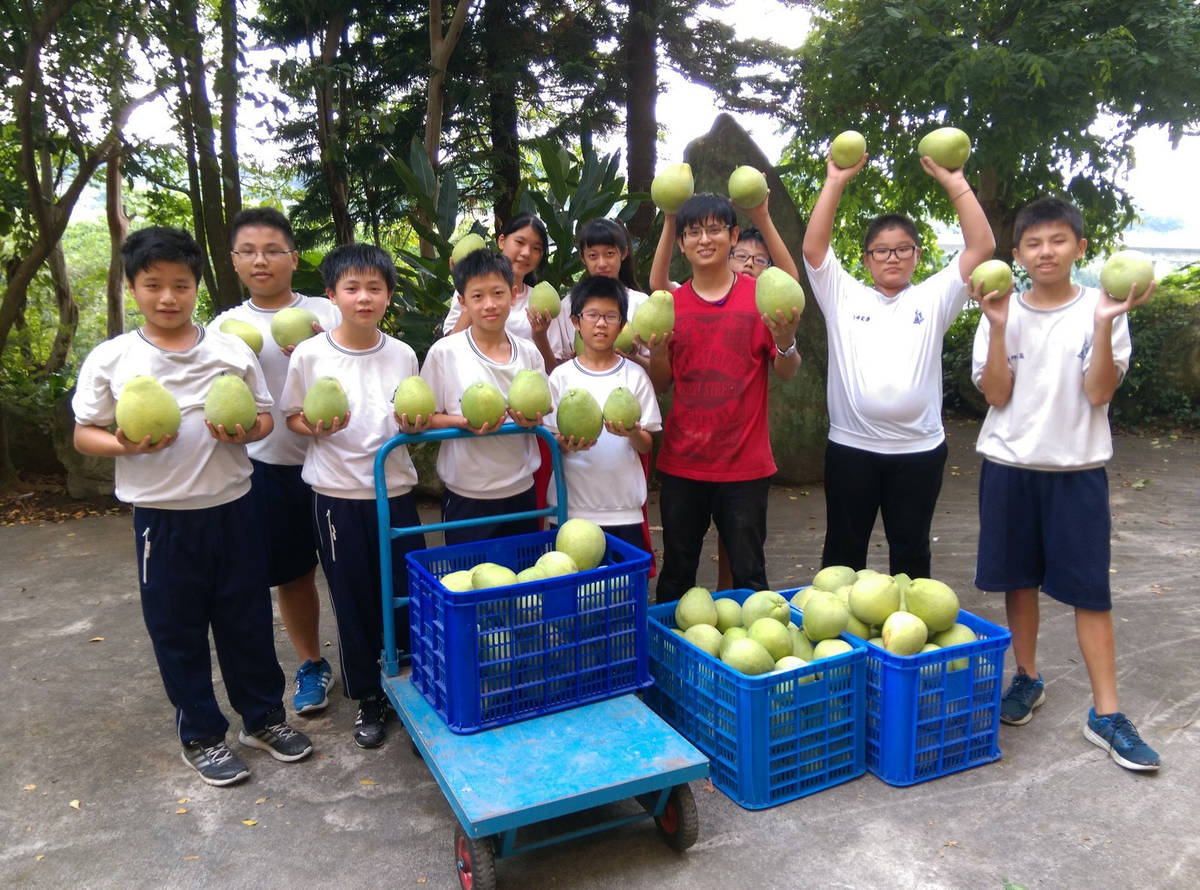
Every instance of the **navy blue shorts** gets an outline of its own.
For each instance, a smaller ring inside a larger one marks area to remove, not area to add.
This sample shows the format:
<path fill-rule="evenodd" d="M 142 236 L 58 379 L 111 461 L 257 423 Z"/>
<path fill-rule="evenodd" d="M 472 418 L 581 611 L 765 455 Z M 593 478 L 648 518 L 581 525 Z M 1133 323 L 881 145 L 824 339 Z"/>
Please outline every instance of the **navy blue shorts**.
<path fill-rule="evenodd" d="M 311 572 L 317 566 L 317 553 L 311 514 L 313 493 L 309 485 L 301 479 L 301 465 L 274 465 L 252 460 L 251 494 L 267 546 L 267 568 L 268 582 L 272 587 L 295 580 Z"/>
<path fill-rule="evenodd" d="M 447 488 L 443 491 L 442 508 L 442 520 L 448 522 L 537 510 L 537 500 L 535 488 L 532 484 L 527 490 L 506 498 L 488 499 L 471 498 L 457 494 Z M 498 522 L 447 530 L 444 534 L 445 544 L 451 545 L 535 532 L 539 531 L 539 519 L 530 519 L 513 522 Z"/>
<path fill-rule="evenodd" d="M 1038 588 L 1054 599 L 1074 607 L 1100 611 L 1112 609 L 1109 573 L 1111 522 L 1106 471 L 1103 467 L 1073 471 L 1039 471 L 998 464 L 984 459 L 981 470 L 979 489 L 980 532 L 975 585 L 986 592 Z"/>

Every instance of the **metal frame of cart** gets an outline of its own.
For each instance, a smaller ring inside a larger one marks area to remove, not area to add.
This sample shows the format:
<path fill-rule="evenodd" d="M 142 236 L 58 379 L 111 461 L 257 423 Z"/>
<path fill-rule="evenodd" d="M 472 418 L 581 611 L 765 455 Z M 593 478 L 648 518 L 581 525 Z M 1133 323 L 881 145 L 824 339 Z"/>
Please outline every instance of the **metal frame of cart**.
<path fill-rule="evenodd" d="M 423 758 L 459 821 L 454 848 L 460 883 L 470 890 L 485 890 L 495 885 L 494 860 L 653 817 L 667 844 L 680 851 L 692 846 L 698 835 L 698 816 L 688 782 L 708 776 L 708 759 L 632 694 L 588 704 L 468 735 L 453 734 L 400 668 L 406 657 L 396 647 L 395 610 L 407 605 L 407 598 L 393 595 L 391 542 L 402 535 L 556 515 L 560 525 L 566 518 L 566 495 L 559 448 L 552 434 L 542 427 L 528 429 L 509 423 L 489 435 L 536 434 L 548 443 L 554 466 L 558 507 L 489 517 L 405 528 L 391 527 L 383 463 L 394 448 L 408 444 L 473 436 L 469 431 L 445 429 L 413 435 L 399 434 L 383 445 L 375 459 L 375 488 L 378 515 L 384 639 L 381 657 L 381 683 L 410 736 L 414 750 Z M 632 798 L 636 799 L 646 812 L 612 819 L 519 845 L 518 831 L 535 823 Z"/>

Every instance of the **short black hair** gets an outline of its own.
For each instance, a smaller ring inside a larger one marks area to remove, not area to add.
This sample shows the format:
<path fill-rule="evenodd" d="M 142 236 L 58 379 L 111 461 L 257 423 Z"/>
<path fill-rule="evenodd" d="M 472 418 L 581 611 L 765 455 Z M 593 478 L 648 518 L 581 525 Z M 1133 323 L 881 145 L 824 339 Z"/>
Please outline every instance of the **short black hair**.
<path fill-rule="evenodd" d="M 1059 196 L 1046 196 L 1033 201 L 1018 212 L 1014 220 L 1013 245 L 1019 245 L 1024 232 L 1035 225 L 1056 222 L 1066 223 L 1073 231 L 1077 241 L 1084 237 L 1084 226 L 1082 214 L 1076 205 L 1067 199 Z"/>
<path fill-rule="evenodd" d="M 121 252 L 127 281 L 132 285 L 138 273 L 146 271 L 157 262 L 175 262 L 187 265 L 198 285 L 202 277 L 204 265 L 204 255 L 198 243 L 186 230 L 163 226 L 150 226 L 130 233 L 122 245 Z"/>
<path fill-rule="evenodd" d="M 392 258 L 388 252 L 372 244 L 366 243 L 352 243 L 335 247 L 324 256 L 319 267 L 325 288 L 331 291 L 336 289 L 337 283 L 350 272 L 378 271 L 384 279 L 389 293 L 395 290 L 397 272 Z"/>
<path fill-rule="evenodd" d="M 611 299 L 617 302 L 621 322 L 626 323 L 628 314 L 628 296 L 625 286 L 617 279 L 598 276 L 585 278 L 574 286 L 570 294 L 570 307 L 572 316 L 577 318 L 581 315 L 588 299 Z"/>
<path fill-rule="evenodd" d="M 455 264 L 452 270 L 452 276 L 456 291 L 461 295 L 465 292 L 468 284 L 473 279 L 498 273 L 511 288 L 515 282 L 511 261 L 500 252 L 490 249 L 481 249 L 471 253 Z"/>
<path fill-rule="evenodd" d="M 286 216 L 276 208 L 268 206 L 261 206 L 240 210 L 234 217 L 230 224 L 230 243 L 231 249 L 236 249 L 236 239 L 241 229 L 250 226 L 263 226 L 277 229 L 284 235 L 289 248 L 294 250 L 296 246 L 293 230 Z"/>
<path fill-rule="evenodd" d="M 767 251 L 769 257 L 769 250 L 764 237 L 760 230 L 754 227 L 747 227 L 739 230 L 739 235 L 736 243 L 740 244 L 744 242 L 753 242 L 762 245 Z"/>
<path fill-rule="evenodd" d="M 879 233 L 887 229 L 898 228 L 902 230 L 911 237 L 916 245 L 920 246 L 919 234 L 915 223 L 907 215 L 894 213 L 877 216 L 868 223 L 864 237 L 863 244 L 864 253 L 868 250 L 870 245 Z"/>
<path fill-rule="evenodd" d="M 676 235 L 682 241 L 684 229 L 694 225 L 702 225 L 711 220 L 724 224 L 728 228 L 733 228 L 737 223 L 736 211 L 731 201 L 726 197 L 710 193 L 699 193 L 687 199 L 676 214 Z"/>
<path fill-rule="evenodd" d="M 623 222 L 606 218 L 596 218 L 587 222 L 580 228 L 577 238 L 577 248 L 581 256 L 588 247 L 612 246 L 625 255 L 619 267 L 619 278 L 627 288 L 640 289 L 637 279 L 632 247 L 632 241 L 627 228 Z"/>

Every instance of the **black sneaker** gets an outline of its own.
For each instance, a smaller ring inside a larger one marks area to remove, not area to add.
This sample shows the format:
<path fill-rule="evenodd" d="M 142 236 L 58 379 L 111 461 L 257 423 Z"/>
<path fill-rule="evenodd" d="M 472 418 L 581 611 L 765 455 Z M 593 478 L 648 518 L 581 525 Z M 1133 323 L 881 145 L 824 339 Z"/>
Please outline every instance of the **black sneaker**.
<path fill-rule="evenodd" d="M 313 749 L 308 737 L 292 728 L 282 719 L 252 732 L 242 729 L 239 733 L 239 741 L 245 745 L 267 751 L 275 759 L 286 762 L 298 761 L 309 755 Z"/>
<path fill-rule="evenodd" d="M 243 761 L 227 748 L 223 736 L 216 736 L 211 738 L 195 740 L 184 745 L 182 757 L 186 764 L 197 771 L 204 782 L 216 786 L 225 786 L 239 782 L 249 777 L 250 771 Z"/>
<path fill-rule="evenodd" d="M 383 695 L 375 695 L 360 700 L 353 733 L 355 744 L 361 748 L 377 748 L 384 742 L 386 735 L 386 723 L 391 711 L 391 705 Z"/>

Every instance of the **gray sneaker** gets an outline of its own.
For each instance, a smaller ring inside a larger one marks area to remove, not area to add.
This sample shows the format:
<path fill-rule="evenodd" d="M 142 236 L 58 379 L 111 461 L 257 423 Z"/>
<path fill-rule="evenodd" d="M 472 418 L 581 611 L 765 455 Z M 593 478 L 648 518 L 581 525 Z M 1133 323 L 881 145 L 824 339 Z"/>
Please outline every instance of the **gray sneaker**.
<path fill-rule="evenodd" d="M 239 741 L 245 745 L 267 751 L 275 759 L 286 762 L 298 761 L 309 755 L 313 749 L 308 737 L 292 728 L 285 722 L 281 720 L 251 732 L 243 728 L 239 733 Z"/>
<path fill-rule="evenodd" d="M 239 782 L 249 777 L 250 771 L 243 761 L 227 748 L 223 736 L 218 736 L 186 743 L 183 748 L 182 757 L 186 764 L 197 771 L 204 782 L 216 786 L 225 786 Z"/>

